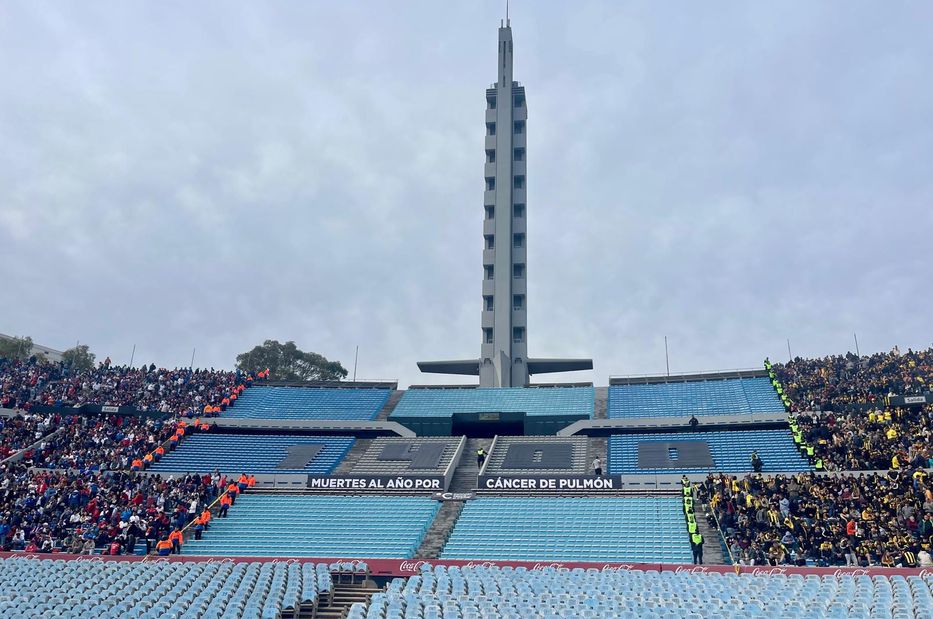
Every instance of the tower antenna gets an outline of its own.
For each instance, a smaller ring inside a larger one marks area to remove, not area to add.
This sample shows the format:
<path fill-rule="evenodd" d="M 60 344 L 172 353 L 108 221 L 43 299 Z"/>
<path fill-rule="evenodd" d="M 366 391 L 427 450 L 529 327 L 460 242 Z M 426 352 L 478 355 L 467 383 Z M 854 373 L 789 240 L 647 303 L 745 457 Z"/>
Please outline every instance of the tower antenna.
<path fill-rule="evenodd" d="M 509 13 L 509 0 L 506 0 L 506 26 L 510 26 Z"/>

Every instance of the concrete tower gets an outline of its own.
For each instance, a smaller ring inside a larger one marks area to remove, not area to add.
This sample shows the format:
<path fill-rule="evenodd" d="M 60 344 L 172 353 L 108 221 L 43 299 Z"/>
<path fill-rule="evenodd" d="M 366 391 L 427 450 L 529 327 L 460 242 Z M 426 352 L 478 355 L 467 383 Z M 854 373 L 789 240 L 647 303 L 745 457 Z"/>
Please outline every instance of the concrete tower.
<path fill-rule="evenodd" d="M 529 360 L 527 353 L 527 274 L 526 129 L 527 113 L 525 89 L 513 80 L 513 44 L 511 27 L 508 18 L 498 28 L 498 80 L 486 91 L 483 244 L 483 266 L 480 358 L 460 361 L 418 362 L 423 372 L 478 375 L 481 387 L 517 387 L 529 385 L 529 374 L 592 369 L 592 361 L 588 359 L 559 360 L 551 359 Z"/>

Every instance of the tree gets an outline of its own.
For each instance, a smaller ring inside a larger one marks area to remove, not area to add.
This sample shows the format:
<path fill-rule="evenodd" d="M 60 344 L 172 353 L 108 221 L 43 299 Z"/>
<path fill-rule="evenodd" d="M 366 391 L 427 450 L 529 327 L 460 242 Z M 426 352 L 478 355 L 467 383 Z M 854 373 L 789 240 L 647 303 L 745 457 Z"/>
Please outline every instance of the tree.
<path fill-rule="evenodd" d="M 263 344 L 237 356 L 237 368 L 243 371 L 260 371 L 269 369 L 274 380 L 293 381 L 334 381 L 344 379 L 349 372 L 338 362 L 328 360 L 318 353 L 301 351 L 292 340 L 283 344 L 275 340 L 266 340 Z"/>
<path fill-rule="evenodd" d="M 69 367 L 78 372 L 88 371 L 94 368 L 95 360 L 95 354 L 90 352 L 88 345 L 80 345 L 65 351 L 62 356 L 64 364 Z"/>
<path fill-rule="evenodd" d="M 0 337 L 0 357 L 19 360 L 28 358 L 32 355 L 33 341 L 30 336 L 22 337 L 5 337 Z"/>

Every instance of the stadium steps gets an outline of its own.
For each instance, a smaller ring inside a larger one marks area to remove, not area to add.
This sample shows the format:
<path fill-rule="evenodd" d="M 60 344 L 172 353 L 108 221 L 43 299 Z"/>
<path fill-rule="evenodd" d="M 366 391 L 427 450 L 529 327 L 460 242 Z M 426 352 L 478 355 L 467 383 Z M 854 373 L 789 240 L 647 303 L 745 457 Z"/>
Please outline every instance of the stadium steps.
<path fill-rule="evenodd" d="M 333 474 L 349 474 L 362 457 L 373 441 L 370 439 L 357 439 L 352 449 L 348 452 L 335 470 Z"/>
<path fill-rule="evenodd" d="M 441 506 L 415 555 L 415 559 L 436 559 L 446 543 L 452 529 L 463 509 L 465 501 L 444 501 Z"/>
<path fill-rule="evenodd" d="M 586 464 L 588 473 L 592 473 L 592 465 L 593 461 L 596 457 L 600 458 L 604 475 L 608 473 L 608 437 L 589 437 L 588 442 L 588 450 Z"/>
<path fill-rule="evenodd" d="M 372 596 L 384 589 L 369 586 L 365 583 L 348 583 L 334 582 L 331 599 L 319 604 L 315 612 L 307 614 L 307 619 L 311 619 L 312 615 L 316 619 L 342 619 L 347 616 L 350 608 L 354 603 L 368 604 Z M 304 613 L 300 616 L 304 619 Z"/>
<path fill-rule="evenodd" d="M 709 525 L 706 519 L 706 506 L 704 503 L 702 512 L 696 514 L 696 520 L 699 532 L 703 535 L 704 541 L 703 548 L 704 564 L 719 565 L 730 563 L 724 559 L 723 547 L 719 532 L 716 528 Z"/>
<path fill-rule="evenodd" d="M 404 390 L 395 390 L 390 394 L 383 407 L 376 416 L 376 420 L 385 422 L 403 396 L 405 392 Z"/>
<path fill-rule="evenodd" d="M 595 391 L 594 404 L 594 419 L 608 419 L 608 409 L 609 387 L 597 387 L 593 390 Z"/>
<path fill-rule="evenodd" d="M 468 438 L 461 459 L 456 468 L 448 490 L 451 492 L 468 492 L 476 489 L 477 485 L 477 478 L 479 471 L 476 459 L 476 451 L 481 447 L 486 450 L 488 455 L 492 443 L 492 439 L 477 438 Z"/>

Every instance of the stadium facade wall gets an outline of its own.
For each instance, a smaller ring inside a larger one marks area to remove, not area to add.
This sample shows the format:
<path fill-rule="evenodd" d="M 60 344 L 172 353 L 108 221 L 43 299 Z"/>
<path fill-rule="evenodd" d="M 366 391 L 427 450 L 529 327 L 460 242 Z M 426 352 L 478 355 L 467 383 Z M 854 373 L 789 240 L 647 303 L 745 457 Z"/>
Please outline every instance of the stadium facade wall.
<path fill-rule="evenodd" d="M 523 567 L 532 571 L 551 569 L 595 569 L 601 571 L 641 571 L 705 573 L 734 573 L 754 575 L 806 575 L 826 576 L 861 575 L 891 577 L 896 576 L 933 576 L 933 569 L 901 568 L 873 568 L 762 566 L 748 567 L 744 566 L 640 563 L 516 561 L 447 560 L 385 559 L 336 558 L 238 557 L 222 557 L 177 555 L 155 558 L 139 555 L 104 556 L 70 555 L 57 553 L 45 554 L 28 554 L 20 552 L 0 552 L 0 558 L 11 558 L 15 557 L 44 560 L 94 561 L 201 562 L 232 561 L 237 562 L 334 563 L 361 560 L 368 564 L 371 576 L 400 577 L 410 577 L 421 573 L 422 569 L 438 566 L 481 567 Z"/>

